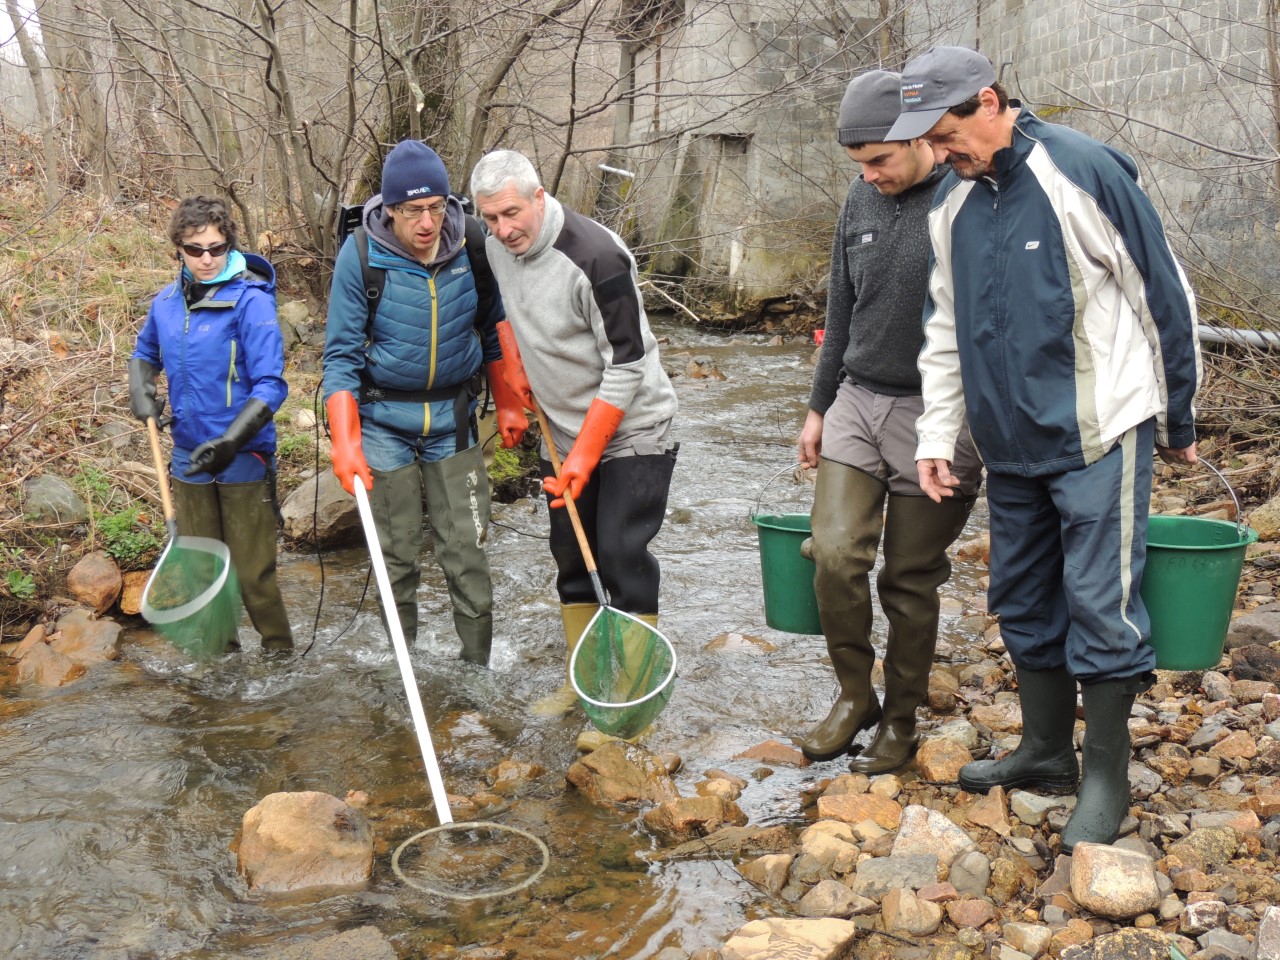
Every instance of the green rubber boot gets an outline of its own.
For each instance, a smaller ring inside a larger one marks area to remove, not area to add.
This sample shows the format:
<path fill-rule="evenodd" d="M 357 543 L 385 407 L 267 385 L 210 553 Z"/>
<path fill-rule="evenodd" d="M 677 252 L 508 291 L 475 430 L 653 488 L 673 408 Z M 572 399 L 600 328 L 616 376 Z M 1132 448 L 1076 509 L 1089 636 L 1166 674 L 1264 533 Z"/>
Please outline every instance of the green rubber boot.
<path fill-rule="evenodd" d="M 417 592 L 420 581 L 419 557 L 423 541 L 422 478 L 418 464 L 410 464 L 389 472 L 370 469 L 374 480 L 369 500 L 395 604 L 406 645 L 411 646 L 416 642 L 418 622 Z M 382 609 L 384 624 L 388 612 Z"/>
<path fill-rule="evenodd" d="M 880 721 L 880 707 L 870 680 L 876 654 L 871 642 L 872 613 L 868 575 L 873 566 L 883 523 L 884 484 L 862 471 L 824 458 L 820 462 L 811 517 L 812 538 L 804 550 L 817 565 L 814 582 L 820 619 L 839 687 L 837 698 L 826 717 L 803 737 L 799 745 L 804 756 L 812 761 L 830 760 L 847 752 L 857 734 Z"/>
<path fill-rule="evenodd" d="M 247 483 L 215 483 L 222 512 L 224 534 L 239 581 L 244 604 L 254 626 L 261 636 L 263 649 L 281 651 L 292 649 L 293 644 L 291 627 L 277 580 L 277 517 L 270 483 L 266 480 Z"/>
<path fill-rule="evenodd" d="M 938 589 L 949 578 L 951 567 L 946 551 L 962 531 L 974 504 L 974 498 L 946 498 L 939 504 L 924 496 L 890 495 L 887 504 L 882 567 L 876 583 L 879 599 L 888 621 L 888 635 L 884 662 L 885 684 L 883 716 L 871 745 L 850 762 L 850 771 L 872 775 L 891 771 L 906 765 L 915 754 L 919 740 L 916 728 L 916 710 L 926 698 L 936 644 L 940 605 Z"/>
<path fill-rule="evenodd" d="M 1083 842 L 1110 844 L 1117 839 L 1121 824 L 1128 812 L 1131 795 L 1128 777 L 1128 767 L 1132 752 L 1128 721 L 1137 694 L 1151 686 L 1150 677 L 1144 676 L 1086 684 L 1081 687 L 1086 725 L 1083 746 L 1083 777 L 1074 810 L 1061 835 L 1061 851 L 1070 855 L 1076 845 Z"/>
<path fill-rule="evenodd" d="M 533 714 L 543 716 L 553 716 L 565 714 L 577 704 L 577 695 L 567 674 L 572 655 L 584 632 L 599 608 L 596 604 L 587 603 L 561 604 L 562 625 L 566 642 L 566 680 L 553 692 L 533 703 L 530 709 Z"/>
<path fill-rule="evenodd" d="M 976 761 L 962 766 L 958 777 L 960 787 L 968 792 L 986 793 L 994 787 L 1033 787 L 1054 793 L 1066 793 L 1074 789 L 1079 779 L 1079 767 L 1074 750 L 1073 737 L 1076 703 L 1076 682 L 1065 668 L 1037 671 L 1017 667 L 1017 675 L 1023 722 L 1023 733 L 1018 747 L 1003 759 Z"/>
<path fill-rule="evenodd" d="M 422 475 L 429 520 L 434 532 L 435 555 L 445 575 L 453 610 L 454 625 L 462 644 L 461 657 L 469 662 L 487 667 L 492 643 L 492 583 L 489 563 L 484 549 L 490 517 L 491 498 L 483 454 L 478 444 L 443 460 L 422 463 Z"/>

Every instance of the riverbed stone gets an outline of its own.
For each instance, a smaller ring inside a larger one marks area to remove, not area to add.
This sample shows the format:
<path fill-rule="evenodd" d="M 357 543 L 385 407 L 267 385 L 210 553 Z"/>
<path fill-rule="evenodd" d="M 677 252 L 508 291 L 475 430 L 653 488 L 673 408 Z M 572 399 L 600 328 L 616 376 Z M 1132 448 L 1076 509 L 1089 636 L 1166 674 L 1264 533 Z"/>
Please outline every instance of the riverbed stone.
<path fill-rule="evenodd" d="M 978 849 L 958 856 L 951 865 L 948 879 L 962 896 L 980 897 L 985 896 L 991 875 L 991 860 Z"/>
<path fill-rule="evenodd" d="M 41 642 L 32 646 L 18 663 L 17 677 L 20 682 L 33 682 L 46 687 L 55 688 L 67 685 L 83 676 L 86 671 L 85 665 L 77 662 L 51 648 L 49 644 Z"/>
<path fill-rule="evenodd" d="M 743 877 L 773 895 L 778 895 L 787 882 L 790 866 L 794 858 L 791 854 L 768 854 L 740 864 L 738 868 Z"/>
<path fill-rule="evenodd" d="M 1004 923 L 1000 930 L 1003 938 L 1015 949 L 1032 957 L 1040 957 L 1047 949 L 1053 933 L 1049 928 L 1040 924 L 1016 922 Z"/>
<path fill-rule="evenodd" d="M 935 737 L 931 736 L 921 741 L 916 758 L 916 764 L 922 779 L 934 782 L 953 783 L 957 780 L 960 768 L 972 761 L 972 756 L 969 750 L 953 739 L 946 737 Z"/>
<path fill-rule="evenodd" d="M 1073 851 L 1070 873 L 1072 898 L 1084 908 L 1101 916 L 1117 919 L 1127 919 L 1158 908 L 1162 896 L 1156 881 L 1155 862 L 1148 856 L 1118 847 L 1103 844 L 1081 843 Z"/>
<path fill-rule="evenodd" d="M 143 594 L 152 574 L 151 569 L 141 571 L 127 571 L 122 574 L 122 587 L 118 603 L 122 613 L 129 616 L 135 616 L 140 613 Z"/>
<path fill-rule="evenodd" d="M 621 741 L 610 741 L 575 761 L 566 772 L 566 780 L 594 803 L 613 805 L 655 804 L 674 799 L 680 795 L 675 784 L 662 760 L 644 748 Z"/>
<path fill-rule="evenodd" d="M 948 867 L 959 856 L 977 848 L 975 842 L 963 829 L 939 812 L 919 805 L 909 805 L 902 812 L 897 837 L 894 842 L 892 852 L 893 856 L 908 856 L 916 854 L 931 854 L 937 857 L 940 864 Z"/>
<path fill-rule="evenodd" d="M 897 829 L 902 813 L 902 807 L 894 800 L 874 794 L 849 794 L 825 795 L 819 798 L 817 804 L 818 816 L 825 819 L 837 819 L 853 825 L 866 820 L 872 820 L 883 829 L 890 830 Z"/>
<path fill-rule="evenodd" d="M 799 919 L 791 918 L 769 918 L 749 922 L 732 933 L 720 950 L 721 960 L 772 960 L 785 957 L 789 960 L 836 960 L 847 955 L 847 949 L 857 935 L 858 929 L 853 922 L 832 918 Z"/>
<path fill-rule="evenodd" d="M 373 834 L 364 814 L 336 797 L 316 791 L 269 794 L 244 814 L 240 833 L 233 846 L 237 856 L 237 868 L 252 889 L 267 892 L 282 892 L 317 886 L 362 884 L 371 877 L 373 857 Z"/>
<path fill-rule="evenodd" d="M 927 936 L 936 932 L 941 923 L 943 910 L 940 905 L 917 897 L 914 891 L 904 888 L 896 888 L 886 893 L 881 901 L 881 911 L 885 929 L 892 932 L 900 931 L 912 936 Z"/>
<path fill-rule="evenodd" d="M 746 759 L 755 760 L 775 766 L 808 767 L 810 763 L 799 750 L 775 740 L 767 740 L 737 755 L 734 759 Z"/>
<path fill-rule="evenodd" d="M 989 900 L 977 898 L 967 898 L 946 903 L 944 908 L 947 916 L 951 923 L 958 928 L 980 928 L 995 919 L 997 915 L 996 908 Z"/>
<path fill-rule="evenodd" d="M 989 829 L 1002 836 L 1008 836 L 1012 828 L 1007 811 L 1006 796 L 1003 787 L 996 786 L 985 795 L 979 795 L 964 811 L 965 818 L 971 824 Z"/>
<path fill-rule="evenodd" d="M 696 796 L 687 798 L 679 797 L 664 801 L 642 815 L 643 823 L 667 844 L 684 842 L 711 833 L 723 825 L 745 825 L 747 821 L 745 813 L 733 802 L 717 797 Z"/>
<path fill-rule="evenodd" d="M 1166 848 L 1166 856 L 1177 861 L 1182 866 L 1201 870 L 1207 873 L 1214 867 L 1227 863 L 1233 858 L 1239 845 L 1239 838 L 1234 829 L 1227 827 L 1215 827 L 1193 830 L 1185 837 Z"/>
<path fill-rule="evenodd" d="M 1256 960 L 1280 960 L 1280 906 L 1272 905 L 1267 907 L 1263 913 L 1258 929 L 1256 940 Z"/>
<path fill-rule="evenodd" d="M 859 855 L 859 848 L 848 840 L 841 839 L 826 832 L 806 832 L 801 839 L 801 852 L 792 868 L 792 875 L 802 882 L 815 883 L 824 879 L 839 879 L 852 871 Z"/>
<path fill-rule="evenodd" d="M 95 619 L 84 609 L 73 609 L 59 618 L 50 641 L 50 647 L 75 662 L 90 666 L 94 664 L 118 659 L 120 653 L 118 644 L 122 628 L 120 624 L 108 619 Z"/>
<path fill-rule="evenodd" d="M 852 888 L 856 893 L 874 900 L 879 900 L 892 889 L 903 888 L 917 890 L 937 882 L 939 870 L 938 857 L 932 853 L 919 855 L 889 856 L 863 861 L 858 866 Z"/>
<path fill-rule="evenodd" d="M 646 851 L 644 860 L 654 863 L 691 858 L 753 856 L 771 853 L 794 853 L 794 839 L 790 831 L 782 824 L 767 827 L 735 826 L 722 826 L 711 833 L 668 848 Z"/>
<path fill-rule="evenodd" d="M 264 954 L 254 954 L 255 960 L 259 957 L 263 960 L 396 960 L 398 955 L 391 943 L 381 931 L 372 926 L 362 926 L 320 939 L 279 947 L 270 947 Z"/>
<path fill-rule="evenodd" d="M 830 917 L 847 918 L 859 913 L 863 914 L 875 912 L 878 908 L 874 901 L 856 894 L 846 885 L 834 879 L 827 879 L 819 882 L 803 896 L 797 905 L 797 910 L 804 917 Z"/>
<path fill-rule="evenodd" d="M 78 560 L 67 576 L 67 588 L 74 598 L 97 614 L 102 615 L 114 604 L 120 595 L 122 584 L 121 571 L 113 558 L 104 551 L 88 552 Z"/>

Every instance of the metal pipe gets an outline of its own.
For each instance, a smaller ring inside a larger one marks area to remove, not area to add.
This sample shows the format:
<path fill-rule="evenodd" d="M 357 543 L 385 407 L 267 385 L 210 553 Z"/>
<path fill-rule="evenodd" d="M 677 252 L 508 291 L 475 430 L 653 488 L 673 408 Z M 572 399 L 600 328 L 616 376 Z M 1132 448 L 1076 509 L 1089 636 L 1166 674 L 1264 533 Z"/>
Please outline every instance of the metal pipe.
<path fill-rule="evenodd" d="M 1241 330 L 1233 328 L 1198 324 L 1197 334 L 1201 343 L 1220 344 L 1255 347 L 1270 350 L 1280 349 L 1280 332 L 1248 330 Z"/>

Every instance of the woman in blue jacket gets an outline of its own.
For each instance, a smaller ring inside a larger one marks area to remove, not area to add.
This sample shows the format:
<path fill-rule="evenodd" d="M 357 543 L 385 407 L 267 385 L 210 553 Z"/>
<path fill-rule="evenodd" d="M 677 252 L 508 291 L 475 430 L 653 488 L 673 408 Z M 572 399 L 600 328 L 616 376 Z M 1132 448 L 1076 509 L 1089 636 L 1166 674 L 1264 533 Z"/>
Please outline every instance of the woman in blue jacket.
<path fill-rule="evenodd" d="M 266 649 L 284 650 L 292 647 L 292 631 L 276 579 L 276 435 L 272 417 L 288 394 L 283 374 L 283 344 L 276 313 L 274 268 L 263 258 L 237 250 L 238 229 L 224 200 L 202 196 L 185 198 L 174 211 L 167 231 L 181 266 L 179 278 L 155 296 L 129 364 L 130 409 L 139 419 L 160 418 L 163 402 L 157 399 L 156 376 L 162 368 L 167 381 L 173 434 L 172 485 L 180 535 L 212 537 L 228 544 L 245 605 Z"/>

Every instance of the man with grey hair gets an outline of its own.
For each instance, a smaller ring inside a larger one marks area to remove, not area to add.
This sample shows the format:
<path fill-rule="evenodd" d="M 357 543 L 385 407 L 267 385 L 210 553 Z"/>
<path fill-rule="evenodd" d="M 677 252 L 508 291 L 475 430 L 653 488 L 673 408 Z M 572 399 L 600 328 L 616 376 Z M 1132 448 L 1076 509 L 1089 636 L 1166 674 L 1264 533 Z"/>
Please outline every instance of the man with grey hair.
<path fill-rule="evenodd" d="M 987 468 L 991 531 L 989 603 L 1017 673 L 1023 723 L 1022 741 L 1008 757 L 970 763 L 959 770 L 959 785 L 970 792 L 1034 786 L 1060 791 L 1073 789 L 1081 775 L 1074 751 L 1077 682 L 1084 705 L 1083 777 L 1075 808 L 1060 837 L 1063 854 L 1082 842 L 1113 843 L 1129 810 L 1130 715 L 1136 695 L 1151 686 L 1156 656 L 1148 641 L 1150 622 L 1139 592 L 1144 566 L 1154 452 L 1168 463 L 1196 461 L 1194 401 L 1200 374 L 1194 297 L 1130 156 L 1074 130 L 1044 121 L 1005 94 L 986 55 L 962 47 L 940 45 L 907 63 L 903 75 L 901 112 L 890 137 L 924 137 L 952 171 L 939 187 L 928 221 L 934 258 L 924 316 L 926 343 L 919 360 L 926 409 L 917 423 L 921 487 L 939 503 L 954 495 L 953 446 L 965 413 Z"/>
<path fill-rule="evenodd" d="M 593 586 L 563 504 L 566 493 L 573 497 L 612 606 L 657 626 L 660 568 L 648 546 L 662 525 L 678 446 L 670 437 L 677 397 L 661 365 L 642 301 L 635 261 L 621 238 L 597 222 L 566 208 L 545 191 L 530 160 L 518 152 L 503 150 L 483 156 L 471 175 L 471 193 L 491 234 L 487 242 L 488 257 L 503 297 L 507 320 L 498 326 L 510 384 L 531 410 L 536 397 L 548 419 L 551 434 L 542 441 L 566 452 L 558 479 L 544 451 L 542 467 L 551 510 L 551 548 L 557 567 L 563 625 L 569 656 L 598 608 Z M 544 712 L 564 711 L 575 701 L 568 684 L 543 702 Z"/>
<path fill-rule="evenodd" d="M 858 732 L 879 724 L 873 743 L 850 763 L 851 771 L 876 775 L 908 763 L 917 746 L 916 712 L 926 695 L 936 641 L 940 607 L 938 589 L 951 573 L 946 551 L 964 527 L 981 482 L 981 466 L 971 445 L 960 444 L 955 471 L 963 481 L 959 496 L 937 504 L 923 494 L 917 481 L 915 421 L 923 409 L 916 358 L 924 339 L 920 319 L 926 289 L 929 246 L 926 222 L 934 190 L 943 176 L 927 143 L 919 139 L 888 141 L 887 134 L 899 112 L 900 74 L 874 69 L 849 82 L 840 107 L 836 137 L 862 173 L 852 182 L 835 228 L 824 339 L 799 445 L 800 460 L 818 468 L 809 552 L 816 565 L 815 586 L 821 623 L 840 691 L 828 715 L 800 741 L 802 752 L 813 761 L 829 760 L 848 752 Z M 872 686 L 872 608 L 869 579 L 883 531 L 884 550 L 876 589 L 888 623 L 883 707 Z"/>

